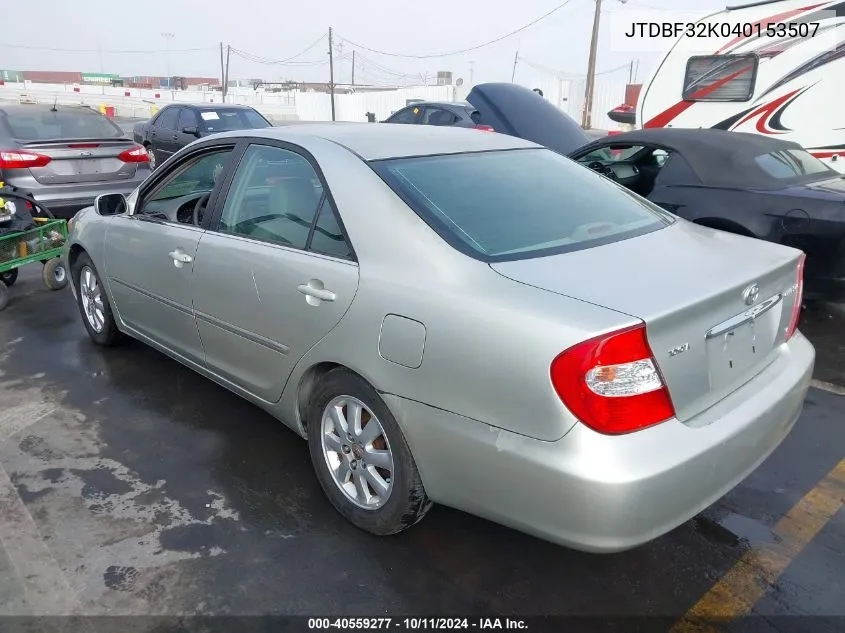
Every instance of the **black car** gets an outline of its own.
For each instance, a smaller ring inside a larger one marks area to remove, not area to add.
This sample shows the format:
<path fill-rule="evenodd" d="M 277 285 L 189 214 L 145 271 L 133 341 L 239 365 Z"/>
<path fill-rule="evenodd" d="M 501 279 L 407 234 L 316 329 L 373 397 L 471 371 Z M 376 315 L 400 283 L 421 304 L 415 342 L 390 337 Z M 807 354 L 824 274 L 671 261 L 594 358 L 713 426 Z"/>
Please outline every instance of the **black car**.
<path fill-rule="evenodd" d="M 466 98 L 478 113 L 478 123 L 492 127 L 495 131 L 534 141 L 580 162 L 675 215 L 704 226 L 800 248 L 807 254 L 804 292 L 807 299 L 845 300 L 845 177 L 805 151 L 800 145 L 769 136 L 712 129 L 651 128 L 591 140 L 575 121 L 532 90 L 513 84 L 480 84 Z"/>
<path fill-rule="evenodd" d="M 172 104 L 164 107 L 149 121 L 136 124 L 133 132 L 134 140 L 145 147 L 149 155 L 150 166 L 154 169 L 157 165 L 166 160 L 178 150 L 199 138 L 221 132 L 234 130 L 267 128 L 273 126 L 268 120 L 252 107 L 239 105 L 193 104 Z"/>
<path fill-rule="evenodd" d="M 799 248 L 807 254 L 805 277 L 805 296 L 809 299 L 845 300 L 845 177 L 810 154 L 798 144 L 769 136 L 711 129 L 651 128 L 609 137 L 569 152 L 570 157 L 596 170 L 674 214 L 701 225 Z"/>

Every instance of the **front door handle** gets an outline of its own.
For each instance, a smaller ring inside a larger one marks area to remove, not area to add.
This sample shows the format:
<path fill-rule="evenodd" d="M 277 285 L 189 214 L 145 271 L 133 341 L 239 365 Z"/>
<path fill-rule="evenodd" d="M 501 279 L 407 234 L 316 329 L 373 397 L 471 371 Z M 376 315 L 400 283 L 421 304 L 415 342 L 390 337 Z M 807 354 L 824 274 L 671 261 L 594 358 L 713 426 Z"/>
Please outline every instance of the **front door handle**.
<path fill-rule="evenodd" d="M 306 296 L 306 301 L 313 306 L 318 306 L 322 301 L 331 302 L 337 298 L 335 293 L 325 288 L 323 282 L 316 279 L 312 279 L 306 284 L 302 284 L 297 287 L 298 291 Z"/>
<path fill-rule="evenodd" d="M 193 258 L 182 250 L 178 248 L 177 249 L 169 253 L 174 262 L 174 266 L 177 268 L 182 268 L 184 264 L 192 262 Z"/>

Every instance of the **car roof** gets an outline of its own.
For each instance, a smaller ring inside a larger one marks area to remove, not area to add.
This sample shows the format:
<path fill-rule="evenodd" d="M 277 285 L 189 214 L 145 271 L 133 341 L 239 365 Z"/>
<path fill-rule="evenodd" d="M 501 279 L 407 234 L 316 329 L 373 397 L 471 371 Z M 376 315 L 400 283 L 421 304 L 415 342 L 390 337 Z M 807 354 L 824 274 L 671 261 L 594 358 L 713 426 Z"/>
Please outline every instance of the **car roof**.
<path fill-rule="evenodd" d="M 475 109 L 475 106 L 468 102 L 464 101 L 422 101 L 409 104 L 407 107 L 432 106 L 447 107 L 454 107 L 468 109 Z"/>
<path fill-rule="evenodd" d="M 324 139 L 342 146 L 367 161 L 393 158 L 532 148 L 541 147 L 535 143 L 511 136 L 466 128 L 400 125 L 384 123 L 318 123 L 250 130 L 242 130 L 218 134 L 213 138 L 224 138 L 236 136 L 244 136 L 274 139 L 305 145 L 309 139 Z"/>
<path fill-rule="evenodd" d="M 254 108 L 248 105 L 223 103 L 219 104 L 209 103 L 207 104 L 181 104 L 184 105 L 188 105 L 198 110 L 207 110 L 230 109 L 248 109 L 253 110 Z"/>

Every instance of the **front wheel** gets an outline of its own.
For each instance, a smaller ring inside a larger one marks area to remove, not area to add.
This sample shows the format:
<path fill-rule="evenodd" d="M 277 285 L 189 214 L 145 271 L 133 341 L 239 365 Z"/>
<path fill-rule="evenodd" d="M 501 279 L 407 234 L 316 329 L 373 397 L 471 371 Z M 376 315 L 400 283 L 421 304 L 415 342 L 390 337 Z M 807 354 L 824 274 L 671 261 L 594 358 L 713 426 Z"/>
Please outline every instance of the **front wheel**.
<path fill-rule="evenodd" d="M 124 339 L 124 335 L 118 330 L 109 302 L 97 271 L 87 253 L 81 253 L 73 264 L 72 272 L 76 285 L 78 307 L 85 327 L 91 339 L 96 343 L 103 346 L 109 346 L 116 345 Z"/>
<path fill-rule="evenodd" d="M 310 403 L 307 419 L 309 448 L 312 462 L 321 487 L 336 510 L 356 527 L 379 536 L 395 534 L 411 527 L 423 518 L 431 506 L 409 447 L 393 415 L 373 387 L 357 375 L 345 369 L 335 369 L 326 374 L 315 387 Z"/>

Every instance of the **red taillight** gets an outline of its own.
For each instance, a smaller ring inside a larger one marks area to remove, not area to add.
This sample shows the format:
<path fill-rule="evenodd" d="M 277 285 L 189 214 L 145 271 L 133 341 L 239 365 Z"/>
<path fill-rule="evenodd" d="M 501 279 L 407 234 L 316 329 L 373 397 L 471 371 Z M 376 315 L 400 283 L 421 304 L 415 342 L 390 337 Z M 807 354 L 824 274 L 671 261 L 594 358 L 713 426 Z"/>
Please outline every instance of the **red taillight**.
<path fill-rule="evenodd" d="M 580 343 L 557 356 L 551 364 L 550 375 L 554 389 L 567 408 L 582 422 L 596 431 L 606 434 L 622 434 L 642 429 L 664 421 L 675 415 L 674 407 L 647 340 L 645 324 L 636 326 L 615 332 Z"/>
<path fill-rule="evenodd" d="M 799 259 L 797 271 L 797 277 L 794 303 L 790 322 L 786 332 L 786 340 L 789 340 L 797 330 L 802 308 L 803 300 L 804 268 L 805 268 L 806 254 L 802 253 Z"/>
<path fill-rule="evenodd" d="M 475 126 L 475 129 L 483 131 L 493 132 L 495 131 L 493 127 L 492 126 L 479 124 Z"/>
<path fill-rule="evenodd" d="M 121 161 L 129 163 L 141 163 L 149 161 L 149 156 L 145 147 L 139 145 L 131 149 L 122 152 L 118 157 Z"/>
<path fill-rule="evenodd" d="M 0 169 L 22 169 L 46 166 L 51 161 L 50 157 L 32 152 L 21 150 L 0 150 Z"/>

